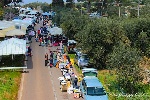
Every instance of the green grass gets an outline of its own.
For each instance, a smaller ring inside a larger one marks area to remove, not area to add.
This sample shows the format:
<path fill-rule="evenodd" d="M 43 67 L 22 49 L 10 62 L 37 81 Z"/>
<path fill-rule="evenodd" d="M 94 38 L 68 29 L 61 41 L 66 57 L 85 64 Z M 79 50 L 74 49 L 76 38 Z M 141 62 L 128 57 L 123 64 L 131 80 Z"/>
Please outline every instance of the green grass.
<path fill-rule="evenodd" d="M 76 70 L 78 73 L 78 74 L 82 74 L 82 72 L 80 68 L 75 64 L 74 65 L 74 66 Z M 71 59 L 75 59 L 75 54 L 68 54 L 68 55 L 70 58 Z"/>
<path fill-rule="evenodd" d="M 108 70 L 102 70 L 98 71 L 98 77 L 99 79 L 102 83 L 104 87 L 108 94 L 109 98 L 109 100 L 150 100 L 150 85 L 141 85 L 143 88 L 143 93 L 145 90 L 145 93 L 144 94 L 140 93 L 137 93 L 139 94 L 132 96 L 134 95 L 129 96 L 129 95 L 126 96 L 121 94 L 121 91 L 120 93 L 119 88 L 116 81 L 117 75 L 115 75 L 115 73 L 111 71 L 111 72 Z"/>
<path fill-rule="evenodd" d="M 9 70 L 5 71 L 0 71 L 0 100 L 17 100 L 17 98 L 19 87 L 21 80 L 21 72 L 16 71 L 12 71 Z"/>

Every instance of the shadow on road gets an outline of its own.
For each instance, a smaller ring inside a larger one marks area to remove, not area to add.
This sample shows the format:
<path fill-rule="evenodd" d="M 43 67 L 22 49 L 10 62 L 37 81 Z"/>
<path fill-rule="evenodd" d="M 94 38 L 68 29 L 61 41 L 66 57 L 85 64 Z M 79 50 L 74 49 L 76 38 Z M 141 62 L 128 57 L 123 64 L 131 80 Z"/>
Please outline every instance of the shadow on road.
<path fill-rule="evenodd" d="M 28 57 L 27 65 L 27 69 L 33 69 L 33 66 L 32 57 Z"/>

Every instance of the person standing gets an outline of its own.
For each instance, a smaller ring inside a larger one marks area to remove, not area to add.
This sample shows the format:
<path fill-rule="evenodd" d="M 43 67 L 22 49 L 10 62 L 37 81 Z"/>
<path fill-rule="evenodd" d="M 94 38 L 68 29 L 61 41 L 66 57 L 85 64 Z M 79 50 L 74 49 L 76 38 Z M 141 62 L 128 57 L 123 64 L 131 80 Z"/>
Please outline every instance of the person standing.
<path fill-rule="evenodd" d="M 63 44 L 61 40 L 60 44 L 60 48 L 62 55 L 63 53 Z"/>
<path fill-rule="evenodd" d="M 39 46 L 43 45 L 42 44 L 42 38 L 41 36 L 39 40 L 40 44 Z"/>
<path fill-rule="evenodd" d="M 54 67 L 53 66 L 53 60 L 50 56 L 50 68 Z"/>
<path fill-rule="evenodd" d="M 45 66 L 47 66 L 48 62 L 48 54 L 46 52 L 45 57 Z"/>
<path fill-rule="evenodd" d="M 75 78 L 73 86 L 74 88 L 77 87 L 78 79 L 76 75 Z"/>
<path fill-rule="evenodd" d="M 54 51 L 53 56 L 53 61 L 54 67 L 56 65 L 57 61 L 57 55 L 56 51 Z"/>

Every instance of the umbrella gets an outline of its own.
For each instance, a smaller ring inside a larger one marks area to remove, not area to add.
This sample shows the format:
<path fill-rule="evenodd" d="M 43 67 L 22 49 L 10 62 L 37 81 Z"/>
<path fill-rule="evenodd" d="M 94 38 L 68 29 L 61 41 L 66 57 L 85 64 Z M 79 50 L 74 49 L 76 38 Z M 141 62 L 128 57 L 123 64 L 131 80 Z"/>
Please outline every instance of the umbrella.
<path fill-rule="evenodd" d="M 42 15 L 47 16 L 52 15 L 50 13 L 46 12 L 44 13 L 42 13 Z"/>
<path fill-rule="evenodd" d="M 62 28 L 54 27 L 52 28 L 48 28 L 48 30 L 51 34 L 52 35 L 61 35 L 62 33 Z"/>
<path fill-rule="evenodd" d="M 15 29 L 11 31 L 8 31 L 6 34 L 6 36 L 10 36 L 21 35 L 25 35 L 27 33 L 24 31 L 19 29 Z"/>

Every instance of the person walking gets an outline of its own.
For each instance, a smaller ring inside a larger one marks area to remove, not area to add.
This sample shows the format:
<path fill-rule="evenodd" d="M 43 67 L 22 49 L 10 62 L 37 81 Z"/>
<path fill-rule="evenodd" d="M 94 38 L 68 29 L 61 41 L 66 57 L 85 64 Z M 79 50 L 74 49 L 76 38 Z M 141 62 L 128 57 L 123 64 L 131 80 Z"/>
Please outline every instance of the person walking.
<path fill-rule="evenodd" d="M 73 87 L 73 88 L 77 87 L 78 79 L 76 75 L 75 77 Z"/>
<path fill-rule="evenodd" d="M 54 67 L 53 66 L 53 60 L 50 56 L 50 68 Z"/>
<path fill-rule="evenodd" d="M 45 56 L 45 66 L 47 66 L 48 62 L 48 53 L 46 53 Z"/>

